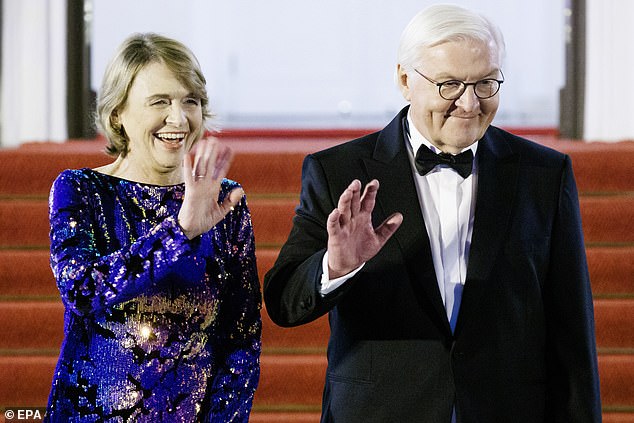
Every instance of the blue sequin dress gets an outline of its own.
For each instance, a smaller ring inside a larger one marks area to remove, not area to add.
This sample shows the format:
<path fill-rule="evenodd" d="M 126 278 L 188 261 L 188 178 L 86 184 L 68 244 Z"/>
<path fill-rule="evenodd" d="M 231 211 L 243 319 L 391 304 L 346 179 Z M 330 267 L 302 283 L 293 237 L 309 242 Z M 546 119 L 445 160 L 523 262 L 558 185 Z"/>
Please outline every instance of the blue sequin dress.
<path fill-rule="evenodd" d="M 85 169 L 63 171 L 55 181 L 50 194 L 51 264 L 65 308 L 64 339 L 51 390 L 46 420 L 57 422 L 247 422 L 259 376 L 259 360 L 261 345 L 260 293 L 250 213 L 245 199 L 210 231 L 192 240 L 185 236 L 176 220 L 184 194 L 184 185 L 160 186 L 132 182 Z M 220 199 L 238 185 L 234 181 L 223 180 Z"/>

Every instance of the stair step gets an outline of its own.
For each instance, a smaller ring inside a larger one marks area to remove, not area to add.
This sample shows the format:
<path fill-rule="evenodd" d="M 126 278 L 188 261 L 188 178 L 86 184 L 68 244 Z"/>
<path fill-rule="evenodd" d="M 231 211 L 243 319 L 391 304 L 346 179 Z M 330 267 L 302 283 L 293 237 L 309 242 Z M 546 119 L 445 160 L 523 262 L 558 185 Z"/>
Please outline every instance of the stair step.
<path fill-rule="evenodd" d="M 617 195 L 613 196 L 592 196 L 580 197 L 580 206 L 585 242 L 588 243 L 634 243 L 634 195 Z"/>
<path fill-rule="evenodd" d="M 262 346 L 264 351 L 268 353 L 275 353 L 292 352 L 296 353 L 309 352 L 318 352 L 325 353 L 330 333 L 328 318 L 323 316 L 312 322 L 297 327 L 289 328 L 280 327 L 272 322 L 264 307 L 262 313 Z"/>
<path fill-rule="evenodd" d="M 322 355 L 263 355 L 261 361 L 261 374 L 260 383 L 255 395 L 254 409 L 278 409 L 283 405 L 287 407 L 319 407 L 321 397 L 326 366 L 326 358 Z M 13 382 L 0 384 L 0 406 L 44 406 L 46 403 L 57 358 L 53 356 L 0 356 L 0 380 Z M 599 370 L 601 381 L 602 405 L 606 410 L 617 409 L 634 410 L 634 386 L 631 382 L 634 378 L 634 355 L 599 355 Z"/>
<path fill-rule="evenodd" d="M 24 250 L 0 249 L 0 296 L 10 297 L 25 296 L 55 297 L 59 296 L 49 263 L 49 249 L 32 249 Z M 614 247 L 587 246 L 588 263 L 594 295 L 599 297 L 634 296 L 634 246 Z M 265 246 L 257 246 L 256 250 L 258 269 L 260 281 L 273 265 L 279 253 L 279 248 L 269 248 Z"/>
<path fill-rule="evenodd" d="M 634 411 L 634 377 L 634 354 L 625 354 L 621 355 L 617 354 L 600 354 L 598 358 L 599 366 L 599 371 L 602 406 L 607 407 L 628 409 L 628 411 Z"/>
<path fill-rule="evenodd" d="M 634 246 L 626 246 L 622 247 L 587 247 L 586 250 L 589 270 L 592 286 L 592 291 L 595 296 L 601 296 L 634 295 Z"/>
<path fill-rule="evenodd" d="M 608 145 L 602 142 L 585 142 L 547 141 L 543 144 L 570 155 L 579 192 L 612 192 L 627 191 L 634 192 L 634 180 L 632 176 L 634 168 L 634 141 L 621 142 Z M 606 171 L 606 164 L 609 164 L 609 171 Z M 625 180 L 616 180 L 622 178 Z"/>
<path fill-rule="evenodd" d="M 628 322 L 634 322 L 634 299 L 594 299 L 594 305 L 595 309 L 596 341 L 598 348 L 605 349 L 628 349 L 634 352 L 634 326 Z"/>
<path fill-rule="evenodd" d="M 31 297 L 35 296 L 54 297 L 60 296 L 49 263 L 50 254 L 48 249 L 40 249 L 38 250 L 0 250 L 0 295 L 7 297 L 15 297 L 22 296 Z"/>
<path fill-rule="evenodd" d="M 281 245 L 285 242 L 292 227 L 292 220 L 295 213 L 295 209 L 298 203 L 298 199 L 294 198 L 268 199 L 266 198 L 247 199 L 252 218 L 252 222 L 256 243 L 272 245 Z"/>
<path fill-rule="evenodd" d="M 21 406 L 30 407 L 42 407 L 46 406 L 50 390 L 55 367 L 57 360 L 57 356 L 0 356 L 0 380 L 4 381 L 0 385 L 0 407 L 17 407 Z"/>
<path fill-rule="evenodd" d="M 29 301 L 23 302 L 13 301 L 0 302 L 0 350 L 44 350 L 58 352 L 63 338 L 63 321 L 64 309 L 61 301 Z M 327 318 L 323 317 L 311 323 L 295 328 L 285 328 L 275 325 L 264 309 L 262 313 L 263 327 L 263 350 L 276 353 L 288 351 L 300 352 L 304 351 L 323 352 L 326 346 L 329 334 Z"/>
<path fill-rule="evenodd" d="M 59 293 L 49 263 L 49 249 L 30 249 L 24 250 L 0 249 L 0 297 L 58 297 Z M 258 271 L 261 280 L 266 272 L 271 268 L 279 253 L 279 249 L 275 248 L 256 247 Z"/>
<path fill-rule="evenodd" d="M 249 422 L 254 423 L 320 423 L 320 413 L 269 413 L 257 412 L 257 410 L 252 413 Z M 634 423 L 634 412 L 630 413 L 615 413 L 610 412 L 606 413 L 603 413 L 603 423 Z"/>
<path fill-rule="evenodd" d="M 0 248 L 47 248 L 50 244 L 49 235 L 48 202 L 44 199 L 6 199 L 0 202 Z M 248 198 L 248 202 L 252 215 L 255 238 L 258 243 L 279 245 L 285 242 L 292 225 L 292 220 L 297 202 L 296 198 Z"/>
<path fill-rule="evenodd" d="M 325 376 L 327 361 L 324 353 L 317 355 L 262 355 L 261 360 L 261 376 L 259 386 L 256 392 L 254 404 L 264 407 L 274 407 L 279 404 L 320 404 Z"/>
<path fill-rule="evenodd" d="M 258 272 L 259 277 L 262 282 L 265 275 L 273 266 L 279 254 L 279 248 L 263 248 L 257 246 L 257 239 L 256 242 L 256 252 Z M 632 290 L 634 293 L 634 286 Z M 634 255 L 631 256 L 634 258 Z"/>
<path fill-rule="evenodd" d="M 47 195 L 54 180 L 63 169 L 93 168 L 112 162 L 112 158 L 103 153 L 105 143 L 99 139 L 94 141 L 71 141 L 63 143 L 38 143 L 24 144 L 18 148 L 0 150 L 0 160 L 3 164 L 0 174 L 0 195 Z M 224 139 L 234 151 L 235 155 L 228 177 L 242 184 L 247 193 L 299 193 L 301 166 L 306 154 L 341 143 L 346 139 L 302 139 L 264 140 L 256 138 L 246 139 Z M 32 163 L 46 163 L 46 166 L 32 166 Z"/>
<path fill-rule="evenodd" d="M 259 386 L 255 396 L 254 403 L 255 408 L 271 409 L 277 407 L 281 404 L 298 405 L 311 405 L 315 410 L 320 402 L 326 365 L 326 359 L 324 355 L 261 355 L 261 374 Z M 42 406 L 46 404 L 57 359 L 57 356 L 0 356 L 0 380 L 13 382 L 0 384 L 0 406 Z"/>
<path fill-rule="evenodd" d="M 603 412 L 603 420 L 602 418 L 603 423 L 634 423 L 634 411 L 629 412 Z"/>
<path fill-rule="evenodd" d="M 584 197 L 580 198 L 581 212 L 586 243 L 634 243 L 634 196 L 622 195 L 603 197 Z M 49 245 L 48 202 L 44 199 L 29 200 L 25 199 L 7 199 L 0 202 L 0 247 L 45 247 Z M 280 245 L 286 240 L 292 226 L 292 220 L 298 200 L 294 198 L 271 198 L 255 197 L 248 200 L 251 211 L 256 241 L 261 244 Z"/>
<path fill-rule="evenodd" d="M 250 423 L 320 423 L 320 413 L 281 413 L 267 412 L 269 413 L 254 411 L 249 419 Z M 603 423 L 634 423 L 634 411 L 629 413 L 607 412 L 603 412 Z"/>
<path fill-rule="evenodd" d="M 288 412 L 268 412 L 258 411 L 257 407 L 255 407 L 250 416 L 249 423 L 319 423 L 321 414 L 318 412 L 296 412 L 292 413 Z"/>
<path fill-rule="evenodd" d="M 40 349 L 56 351 L 61 344 L 63 336 L 63 306 L 60 301 L 9 301 L 0 303 L 0 331 L 3 335 L 0 339 L 0 350 L 21 350 Z M 594 303 L 595 309 L 597 347 L 604 350 L 634 350 L 634 326 L 622 322 L 634 322 L 634 299 L 596 299 Z M 268 352 L 305 351 L 324 351 L 329 337 L 328 320 L 325 316 L 311 323 L 293 328 L 284 328 L 274 325 L 264 309 L 262 313 L 263 329 L 263 349 Z"/>
<path fill-rule="evenodd" d="M 265 139 L 256 137 L 225 137 L 224 141 L 230 145 L 236 154 L 228 176 L 242 183 L 248 193 L 299 193 L 301 164 L 306 154 L 344 142 L 348 138 L 330 138 L 326 137 Z M 24 144 L 18 148 L 0 150 L 0 160 L 3 164 L 0 175 L 0 195 L 40 195 L 47 194 L 54 179 L 62 170 L 86 167 L 97 167 L 113 160 L 102 152 L 105 144 L 102 140 L 88 141 L 70 141 L 63 143 L 36 143 Z M 634 142 L 624 142 L 612 144 L 575 142 L 534 137 L 534 140 L 571 156 L 579 192 L 601 192 L 634 191 L 634 178 L 631 178 L 634 159 Z M 605 171 L 605 162 L 612 164 L 610 172 Z M 32 166 L 32 163 L 46 163 L 46 166 Z"/>

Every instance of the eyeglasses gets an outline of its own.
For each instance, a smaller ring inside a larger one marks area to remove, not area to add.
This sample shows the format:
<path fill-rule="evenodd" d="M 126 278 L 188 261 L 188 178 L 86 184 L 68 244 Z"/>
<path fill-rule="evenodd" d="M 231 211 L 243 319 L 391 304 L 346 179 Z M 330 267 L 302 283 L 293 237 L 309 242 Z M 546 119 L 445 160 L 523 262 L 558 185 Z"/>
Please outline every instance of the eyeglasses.
<path fill-rule="evenodd" d="M 489 78 L 470 83 L 457 80 L 450 80 L 442 82 L 438 82 L 433 80 L 414 69 L 417 73 L 431 83 L 435 84 L 439 90 L 439 94 L 443 99 L 450 100 L 455 100 L 461 97 L 466 90 L 468 86 L 473 86 L 476 97 L 483 99 L 487 99 L 492 97 L 497 94 L 504 80 Z M 500 70 L 503 79 L 504 76 Z"/>

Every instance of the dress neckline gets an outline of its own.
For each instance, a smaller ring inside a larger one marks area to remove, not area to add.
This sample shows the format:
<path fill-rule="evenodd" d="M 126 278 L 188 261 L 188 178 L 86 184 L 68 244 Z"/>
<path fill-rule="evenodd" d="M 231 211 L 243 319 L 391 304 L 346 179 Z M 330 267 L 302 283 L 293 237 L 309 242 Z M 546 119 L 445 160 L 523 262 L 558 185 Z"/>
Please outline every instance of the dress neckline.
<path fill-rule="evenodd" d="M 184 187 L 184 183 L 165 185 L 154 184 L 143 182 L 135 181 L 112 175 L 100 172 L 94 169 L 90 168 L 84 168 L 84 170 L 90 172 L 98 178 L 103 179 L 107 179 L 120 182 L 143 187 L 158 188 L 167 188 L 165 189 L 174 188 L 180 188 Z"/>

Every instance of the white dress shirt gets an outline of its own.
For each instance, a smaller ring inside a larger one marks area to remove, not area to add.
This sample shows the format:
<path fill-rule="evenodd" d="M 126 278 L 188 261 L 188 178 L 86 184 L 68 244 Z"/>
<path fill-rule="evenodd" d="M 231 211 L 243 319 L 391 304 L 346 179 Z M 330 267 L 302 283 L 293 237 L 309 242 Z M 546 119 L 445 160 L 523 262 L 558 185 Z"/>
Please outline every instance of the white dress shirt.
<path fill-rule="evenodd" d="M 456 171 L 445 165 L 437 166 L 426 175 L 419 175 L 414 168 L 415 152 L 422 147 L 429 148 L 436 153 L 441 152 L 420 134 L 411 121 L 408 114 L 410 149 L 409 155 L 412 166 L 419 200 L 430 242 L 433 262 L 441 296 L 445 307 L 452 331 L 455 329 L 463 288 L 466 280 L 466 274 L 473 227 L 477 178 L 477 160 L 474 159 L 474 165 L 471 175 L 463 179 Z M 471 149 L 475 159 L 478 143 L 477 141 L 462 152 Z"/>
<path fill-rule="evenodd" d="M 452 331 L 454 330 L 466 277 L 468 258 L 473 228 L 477 179 L 477 160 L 474 159 L 474 167 L 471 175 L 464 179 L 450 167 L 442 165 L 437 166 L 426 175 L 419 175 L 415 167 L 415 153 L 422 145 L 437 153 L 441 152 L 421 135 L 415 127 L 408 113 L 409 139 L 409 159 L 426 228 L 429 236 L 433 262 L 440 292 Z M 323 271 L 321 283 L 321 294 L 325 295 L 339 287 L 358 272 L 364 266 L 362 265 L 349 274 L 330 281 L 328 274 L 328 253 L 326 252 L 322 263 Z M 477 142 L 468 147 L 476 158 Z"/>

